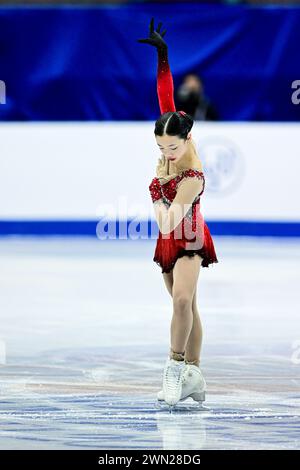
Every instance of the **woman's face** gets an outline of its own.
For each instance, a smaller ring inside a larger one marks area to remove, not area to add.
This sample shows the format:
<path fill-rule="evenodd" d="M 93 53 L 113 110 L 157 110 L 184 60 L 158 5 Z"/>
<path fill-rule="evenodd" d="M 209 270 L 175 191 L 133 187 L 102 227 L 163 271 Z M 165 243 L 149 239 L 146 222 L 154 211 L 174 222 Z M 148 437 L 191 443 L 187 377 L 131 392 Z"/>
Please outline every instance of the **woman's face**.
<path fill-rule="evenodd" d="M 182 139 L 176 136 L 171 136 L 167 135 L 161 136 L 155 136 L 156 141 L 159 148 L 162 154 L 164 155 L 166 159 L 171 161 L 174 163 L 176 163 L 181 159 L 188 149 L 188 144 L 190 140 L 190 135 L 189 133 L 186 140 Z"/>

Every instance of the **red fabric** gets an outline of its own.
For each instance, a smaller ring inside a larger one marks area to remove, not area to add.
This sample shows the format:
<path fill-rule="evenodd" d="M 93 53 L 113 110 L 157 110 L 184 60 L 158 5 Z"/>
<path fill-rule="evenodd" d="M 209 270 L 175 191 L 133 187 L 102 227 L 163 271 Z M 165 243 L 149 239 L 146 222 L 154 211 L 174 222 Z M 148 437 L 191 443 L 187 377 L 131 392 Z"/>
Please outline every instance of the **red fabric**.
<path fill-rule="evenodd" d="M 162 235 L 160 231 L 157 241 L 153 261 L 162 268 L 162 272 L 170 272 L 173 268 L 177 259 L 185 255 L 191 256 L 200 255 L 203 259 L 201 265 L 206 268 L 212 263 L 218 263 L 212 238 L 209 229 L 202 216 L 200 210 L 200 197 L 204 190 L 205 182 L 204 174 L 198 170 L 189 169 L 168 182 L 161 187 L 164 203 L 170 206 L 177 193 L 177 183 L 185 176 L 191 176 L 202 177 L 204 184 L 202 192 L 196 197 L 191 210 L 189 212 L 190 216 L 186 215 L 178 227 L 167 235 Z M 167 50 L 159 49 L 158 54 L 157 83 L 157 92 L 161 114 L 168 112 L 176 112 L 174 100 L 174 88 L 172 76 L 168 61 L 168 54 Z M 152 196 L 155 200 L 159 199 L 160 194 L 156 179 L 154 183 L 149 189 Z M 181 238 L 177 237 L 179 232 L 182 236 Z M 194 239 L 191 237 L 195 233 Z"/>
<path fill-rule="evenodd" d="M 168 51 L 163 49 L 158 49 L 158 55 L 157 78 L 157 91 L 160 109 L 161 114 L 168 112 L 176 112 L 174 100 L 174 91 L 173 78 L 170 69 L 168 61 Z"/>
<path fill-rule="evenodd" d="M 156 176 L 152 181 L 149 186 L 149 190 L 151 198 L 153 203 L 158 200 L 162 198 L 162 194 L 161 187 L 159 180 Z"/>
<path fill-rule="evenodd" d="M 186 243 L 184 240 L 174 239 L 174 230 L 170 235 L 169 239 L 163 239 L 160 231 L 159 234 L 153 259 L 154 262 L 161 267 L 161 272 L 170 272 L 173 268 L 178 258 L 186 255 L 191 256 L 198 254 L 203 258 L 201 265 L 208 268 L 210 263 L 218 263 L 212 238 L 207 224 L 204 221 L 204 244 L 202 248 L 197 250 L 196 249 L 190 250 L 186 250 Z"/>
<path fill-rule="evenodd" d="M 195 176 L 199 178 L 203 178 L 203 190 L 195 199 L 191 208 L 185 216 L 182 221 L 173 231 L 168 234 L 162 235 L 160 231 L 157 240 L 153 261 L 161 267 L 163 272 L 170 272 L 173 268 L 178 258 L 185 255 L 192 256 L 199 254 L 203 259 L 201 265 L 206 268 L 212 263 L 218 263 L 213 241 L 209 229 L 202 216 L 200 209 L 200 195 L 204 192 L 205 182 L 204 174 L 198 170 L 189 169 L 172 179 L 161 187 L 164 203 L 170 206 L 176 195 L 177 191 L 177 184 L 185 177 Z"/>

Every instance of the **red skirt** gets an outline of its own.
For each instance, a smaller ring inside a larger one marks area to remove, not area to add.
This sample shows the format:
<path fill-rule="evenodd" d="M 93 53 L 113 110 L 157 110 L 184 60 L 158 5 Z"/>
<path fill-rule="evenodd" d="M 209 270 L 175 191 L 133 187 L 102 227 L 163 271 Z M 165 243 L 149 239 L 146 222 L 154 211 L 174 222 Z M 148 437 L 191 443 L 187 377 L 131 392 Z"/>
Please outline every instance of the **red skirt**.
<path fill-rule="evenodd" d="M 168 234 L 168 238 L 164 238 L 159 230 L 159 235 L 157 241 L 153 261 L 162 268 L 162 273 L 164 272 L 168 273 L 172 270 L 178 258 L 180 258 L 186 255 L 191 257 L 197 254 L 203 258 L 201 266 L 207 267 L 212 263 L 218 263 L 213 241 L 208 227 L 204 221 L 204 240 L 199 249 L 196 248 L 188 249 L 189 242 L 185 239 L 176 239 L 173 231 Z"/>

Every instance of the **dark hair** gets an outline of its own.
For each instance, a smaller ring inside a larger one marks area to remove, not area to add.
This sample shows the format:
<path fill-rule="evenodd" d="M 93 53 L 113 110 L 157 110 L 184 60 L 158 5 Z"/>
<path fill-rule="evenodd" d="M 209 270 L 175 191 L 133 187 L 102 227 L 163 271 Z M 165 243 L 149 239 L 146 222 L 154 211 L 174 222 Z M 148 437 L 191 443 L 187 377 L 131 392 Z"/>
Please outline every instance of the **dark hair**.
<path fill-rule="evenodd" d="M 177 136 L 182 139 L 186 140 L 188 134 L 193 127 L 194 121 L 192 117 L 188 114 L 182 111 L 178 111 L 174 112 L 168 112 L 164 113 L 159 117 L 155 123 L 155 127 L 154 134 L 158 136 L 162 136 L 166 134 L 172 136 Z"/>

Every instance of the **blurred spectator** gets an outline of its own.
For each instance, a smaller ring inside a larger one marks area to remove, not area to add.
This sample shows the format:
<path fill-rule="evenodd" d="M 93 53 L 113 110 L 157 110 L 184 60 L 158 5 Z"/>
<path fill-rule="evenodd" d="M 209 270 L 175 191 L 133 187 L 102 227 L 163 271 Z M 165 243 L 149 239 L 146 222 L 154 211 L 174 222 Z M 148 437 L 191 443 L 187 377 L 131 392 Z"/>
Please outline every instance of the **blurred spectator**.
<path fill-rule="evenodd" d="M 203 82 L 197 74 L 193 73 L 190 73 L 184 76 L 183 82 L 178 88 L 176 94 L 176 108 L 184 111 L 191 115 L 196 120 L 202 120 L 215 121 L 219 119 L 217 111 L 211 102 L 209 98 L 205 95 Z"/>

